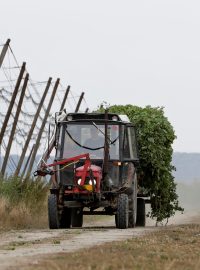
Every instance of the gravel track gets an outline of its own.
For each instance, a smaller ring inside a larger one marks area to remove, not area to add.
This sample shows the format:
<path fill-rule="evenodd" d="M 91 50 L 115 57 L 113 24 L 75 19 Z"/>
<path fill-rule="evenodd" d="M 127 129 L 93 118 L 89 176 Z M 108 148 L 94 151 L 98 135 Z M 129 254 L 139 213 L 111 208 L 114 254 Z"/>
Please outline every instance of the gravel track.
<path fill-rule="evenodd" d="M 19 230 L 0 233 L 0 270 L 16 269 L 20 269 L 20 265 L 37 264 L 39 259 L 43 256 L 63 252 L 73 252 L 80 249 L 99 245 L 108 242 L 117 241 L 139 237 L 150 232 L 160 229 L 154 226 L 155 222 L 148 220 L 148 224 L 145 228 L 141 227 L 130 229 L 116 229 L 114 226 L 114 220 L 111 216 L 98 221 L 86 224 L 83 228 L 79 229 L 45 230 Z M 192 223 L 193 221 L 198 222 L 197 213 L 178 215 L 170 220 L 169 225 L 176 225 L 184 223 Z"/>

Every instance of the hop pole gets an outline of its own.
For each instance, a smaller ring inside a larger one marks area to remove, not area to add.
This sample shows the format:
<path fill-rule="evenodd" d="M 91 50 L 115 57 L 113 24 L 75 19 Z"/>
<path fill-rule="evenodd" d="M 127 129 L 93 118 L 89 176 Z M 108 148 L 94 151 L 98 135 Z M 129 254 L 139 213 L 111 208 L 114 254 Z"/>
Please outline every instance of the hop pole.
<path fill-rule="evenodd" d="M 27 73 L 25 77 L 23 85 L 17 109 L 14 120 L 11 132 L 9 139 L 9 141 L 7 145 L 5 156 L 4 158 L 1 172 L 3 176 L 4 176 L 6 169 L 7 163 L 9 156 L 13 140 L 13 139 L 15 132 L 18 120 L 20 114 L 21 108 L 25 94 L 25 91 L 27 87 L 27 85 L 29 78 L 29 74 Z"/>

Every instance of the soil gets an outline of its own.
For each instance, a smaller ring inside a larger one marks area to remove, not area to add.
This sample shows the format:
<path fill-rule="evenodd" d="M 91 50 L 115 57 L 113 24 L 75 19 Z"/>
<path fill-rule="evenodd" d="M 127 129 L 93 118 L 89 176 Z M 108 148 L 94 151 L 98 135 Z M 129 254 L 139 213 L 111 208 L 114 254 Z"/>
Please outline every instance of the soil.
<path fill-rule="evenodd" d="M 109 242 L 128 239 L 142 236 L 148 233 L 159 229 L 160 227 L 155 227 L 155 222 L 149 219 L 147 221 L 147 227 L 138 227 L 131 229 L 127 229 L 123 230 L 115 228 L 113 217 L 104 217 L 101 219 L 88 222 L 81 228 L 73 229 L 51 230 L 48 229 L 44 230 L 14 230 L 6 232 L 0 232 L 0 270 L 11 269 L 20 269 L 20 265 L 36 265 L 41 257 L 45 255 L 49 255 L 64 252 L 73 252 L 77 250 L 86 248 L 102 244 L 106 242 Z M 189 212 L 184 214 L 178 214 L 168 222 L 168 226 L 173 225 L 192 223 L 200 223 L 199 213 L 195 212 Z"/>

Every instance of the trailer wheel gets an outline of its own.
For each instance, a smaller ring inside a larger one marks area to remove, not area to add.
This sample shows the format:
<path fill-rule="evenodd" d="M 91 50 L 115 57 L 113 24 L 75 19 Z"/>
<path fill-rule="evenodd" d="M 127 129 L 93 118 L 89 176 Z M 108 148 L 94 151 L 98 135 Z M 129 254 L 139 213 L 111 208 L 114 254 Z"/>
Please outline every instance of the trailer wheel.
<path fill-rule="evenodd" d="M 137 177 L 135 173 L 135 175 L 133 185 L 133 189 L 132 193 L 129 196 L 129 223 L 128 227 L 131 228 L 135 227 L 136 226 L 137 210 Z"/>
<path fill-rule="evenodd" d="M 58 227 L 63 228 L 70 228 L 71 226 L 71 209 L 69 208 L 64 208 L 61 213 L 60 220 L 60 226 Z"/>
<path fill-rule="evenodd" d="M 138 198 L 137 201 L 137 220 L 136 225 L 139 226 L 143 226 L 143 228 L 146 224 L 146 219 L 145 204 L 145 200 L 141 198 Z"/>
<path fill-rule="evenodd" d="M 59 227 L 59 215 L 57 201 L 57 196 L 54 194 L 50 194 L 48 197 L 48 212 L 49 228 L 52 229 L 58 229 Z"/>
<path fill-rule="evenodd" d="M 124 194 L 120 194 L 118 198 L 117 206 L 117 210 L 116 217 L 115 216 L 116 227 L 120 229 L 124 229 L 128 228 L 129 210 L 129 208 L 128 195 Z"/>
<path fill-rule="evenodd" d="M 72 217 L 71 221 L 72 227 L 82 227 L 83 223 L 83 209 L 81 208 L 72 208 L 71 212 L 72 210 L 71 219 Z"/>

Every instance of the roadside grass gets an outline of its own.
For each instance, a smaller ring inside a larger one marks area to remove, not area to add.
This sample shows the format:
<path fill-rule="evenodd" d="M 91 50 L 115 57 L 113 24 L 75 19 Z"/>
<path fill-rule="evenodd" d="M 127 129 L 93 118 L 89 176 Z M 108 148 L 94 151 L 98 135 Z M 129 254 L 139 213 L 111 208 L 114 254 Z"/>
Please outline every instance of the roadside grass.
<path fill-rule="evenodd" d="M 47 227 L 47 207 L 46 203 L 49 186 L 44 180 L 38 179 L 35 180 L 31 179 L 24 179 L 17 177 L 11 176 L 7 178 L 0 178 L 0 230 L 9 229 L 36 228 L 42 228 Z"/>
<path fill-rule="evenodd" d="M 80 251 L 72 253 L 61 253 L 56 255 L 52 255 L 39 260 L 38 264 L 21 267 L 24 270 L 46 270 L 62 270 L 66 269 L 73 270 L 77 269 L 82 270 L 113 270 L 117 269 L 156 270 L 171 270 L 169 269 L 183 270 L 200 269 L 200 224 L 190 224 L 192 225 L 171 226 L 163 228 L 160 228 L 160 230 L 142 237 L 130 239 L 131 240 L 109 243 Z"/>

